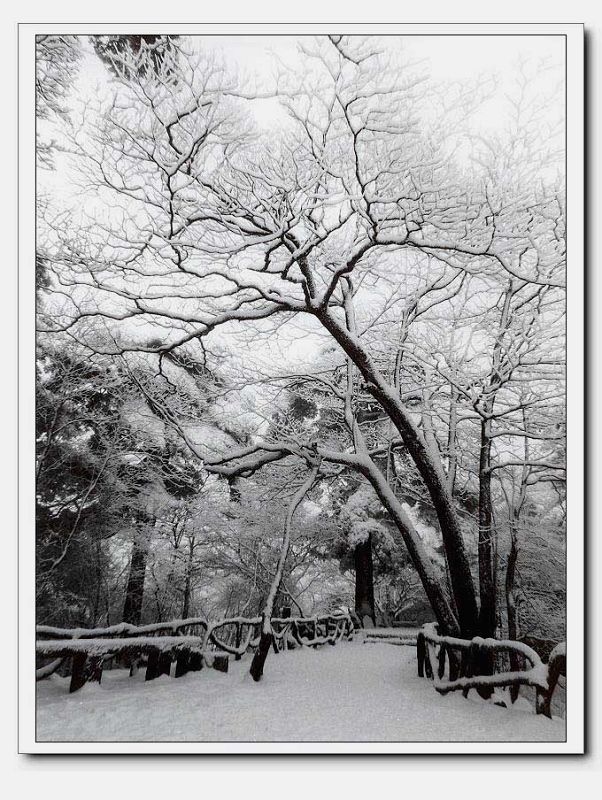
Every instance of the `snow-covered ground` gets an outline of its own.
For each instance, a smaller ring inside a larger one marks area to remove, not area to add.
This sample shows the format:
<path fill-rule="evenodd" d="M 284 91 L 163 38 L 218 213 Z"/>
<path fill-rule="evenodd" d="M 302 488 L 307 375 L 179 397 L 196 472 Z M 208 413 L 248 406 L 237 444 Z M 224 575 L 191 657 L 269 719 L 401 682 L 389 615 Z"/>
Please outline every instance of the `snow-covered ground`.
<path fill-rule="evenodd" d="M 535 716 L 525 699 L 510 710 L 456 693 L 443 697 L 438 695 L 429 681 L 416 677 L 415 648 L 343 642 L 334 647 L 297 650 L 268 656 L 263 681 L 255 684 L 248 673 L 248 656 L 239 662 L 232 661 L 228 675 L 209 669 L 176 679 L 165 676 L 145 684 L 142 672 L 132 679 L 125 670 L 105 671 L 101 685 L 89 685 L 69 696 L 67 679 L 54 676 L 38 683 L 37 741 L 375 741 L 512 741 L 564 741 L 565 733 L 564 720 Z"/>

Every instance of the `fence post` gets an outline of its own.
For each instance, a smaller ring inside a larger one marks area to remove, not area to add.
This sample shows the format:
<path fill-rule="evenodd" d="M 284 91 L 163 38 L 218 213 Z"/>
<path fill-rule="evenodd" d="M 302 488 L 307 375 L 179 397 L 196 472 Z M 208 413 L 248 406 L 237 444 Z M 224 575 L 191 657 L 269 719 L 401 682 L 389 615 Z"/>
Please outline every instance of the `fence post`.
<path fill-rule="evenodd" d="M 425 638 L 423 632 L 419 632 L 417 636 L 417 661 L 418 677 L 424 677 L 425 649 L 426 651 Z"/>
<path fill-rule="evenodd" d="M 87 681 L 101 683 L 104 659 L 104 655 L 96 655 L 94 656 L 89 656 L 85 668 Z"/>
<path fill-rule="evenodd" d="M 438 677 L 441 681 L 445 674 L 445 665 L 447 648 L 445 643 L 441 643 L 438 655 Z"/>
<path fill-rule="evenodd" d="M 460 661 L 458 655 L 451 646 L 447 648 L 448 666 L 448 678 L 450 682 L 455 680 L 459 677 L 460 669 Z"/>
<path fill-rule="evenodd" d="M 189 651 L 185 650 L 181 650 L 177 656 L 176 662 L 175 677 L 177 678 L 182 676 L 186 674 L 189 669 L 190 655 Z"/>
<path fill-rule="evenodd" d="M 170 675 L 172 659 L 170 651 L 162 651 L 159 656 L 158 663 L 158 676 L 165 675 Z"/>
<path fill-rule="evenodd" d="M 191 651 L 189 656 L 188 669 L 190 671 L 200 671 L 203 667 L 203 658 L 201 652 L 197 651 Z"/>
<path fill-rule="evenodd" d="M 103 659 L 102 655 L 89 656 L 87 653 L 83 652 L 73 656 L 71 678 L 69 691 L 72 693 L 80 689 L 87 682 L 101 682 Z"/>
<path fill-rule="evenodd" d="M 431 661 L 430 656 L 430 642 L 425 638 L 425 647 L 424 664 L 425 674 L 428 679 L 433 679 L 433 670 Z"/>
<path fill-rule="evenodd" d="M 72 663 L 70 687 L 69 691 L 72 693 L 81 688 L 85 684 L 84 672 L 84 668 L 86 657 L 86 653 L 78 653 L 72 657 Z"/>
<path fill-rule="evenodd" d="M 463 677 L 469 678 L 474 676 L 479 656 L 480 646 L 472 641 L 466 652 L 466 657 L 463 668 Z M 468 695 L 470 689 L 466 688 L 461 691 L 465 699 Z"/>
<path fill-rule="evenodd" d="M 229 659 L 228 655 L 224 654 L 215 654 L 213 658 L 212 668 L 217 671 L 227 673 L 229 666 Z"/>
<path fill-rule="evenodd" d="M 561 674 L 566 674 L 566 656 L 562 653 L 557 655 L 552 652 L 548 666 L 548 673 L 547 677 L 548 687 L 547 691 L 538 688 L 536 698 L 536 713 L 552 718 L 551 707 L 551 700 L 559 678 Z"/>
<path fill-rule="evenodd" d="M 236 625 L 235 639 L 235 643 L 236 649 L 239 649 L 241 645 L 241 641 L 242 635 L 241 637 L 242 626 L 240 622 L 237 622 Z M 236 652 L 235 656 L 235 660 L 239 661 L 242 657 L 242 654 Z"/>
<path fill-rule="evenodd" d="M 147 663 L 145 677 L 145 681 L 153 680 L 158 676 L 159 652 L 157 649 L 154 649 L 149 652 L 147 659 Z"/>

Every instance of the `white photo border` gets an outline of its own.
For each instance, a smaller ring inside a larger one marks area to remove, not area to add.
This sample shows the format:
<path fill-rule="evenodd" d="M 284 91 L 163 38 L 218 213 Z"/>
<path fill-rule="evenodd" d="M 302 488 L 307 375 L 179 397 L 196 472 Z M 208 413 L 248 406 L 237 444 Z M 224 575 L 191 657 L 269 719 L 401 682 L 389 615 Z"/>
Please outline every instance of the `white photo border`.
<path fill-rule="evenodd" d="M 43 754 L 260 754 L 542 754 L 549 755 L 585 753 L 585 697 L 584 626 L 585 488 L 584 437 L 585 426 L 584 319 L 585 264 L 584 259 L 584 32 L 582 24 L 450 24 L 372 24 L 344 23 L 336 24 L 155 24 L 141 23 L 124 24 L 66 24 L 20 23 L 19 28 L 19 200 L 19 537 L 18 548 L 19 630 L 19 752 Z M 470 742 L 54 742 L 37 742 L 35 731 L 35 573 L 35 471 L 35 269 L 35 35 L 54 31 L 67 34 L 128 33 L 133 30 L 146 33 L 183 33 L 191 35 L 301 35 L 327 33 L 402 35 L 559 35 L 566 39 L 567 326 L 567 647 L 569 654 L 570 685 L 567 692 L 566 741 L 558 743 L 540 742 L 506 743 Z"/>

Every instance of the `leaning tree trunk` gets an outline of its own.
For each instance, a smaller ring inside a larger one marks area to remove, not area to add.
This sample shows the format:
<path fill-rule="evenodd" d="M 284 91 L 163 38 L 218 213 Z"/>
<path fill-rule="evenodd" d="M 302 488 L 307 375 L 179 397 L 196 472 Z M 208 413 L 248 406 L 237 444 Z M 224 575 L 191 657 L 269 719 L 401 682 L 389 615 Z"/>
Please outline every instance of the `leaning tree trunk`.
<path fill-rule="evenodd" d="M 264 665 L 270 648 L 274 640 L 271 619 L 276 598 L 282 582 L 286 560 L 290 549 L 290 539 L 292 520 L 297 508 L 311 488 L 319 472 L 320 466 L 319 462 L 314 465 L 309 476 L 292 498 L 286 515 L 282 545 L 277 567 L 262 614 L 262 627 L 259 645 L 251 664 L 250 673 L 255 681 L 259 681 L 263 674 Z"/>
<path fill-rule="evenodd" d="M 364 627 L 375 627 L 376 623 L 374 593 L 373 570 L 372 535 L 369 534 L 366 540 L 357 544 L 354 551 L 355 581 L 355 610 Z"/>
<path fill-rule="evenodd" d="M 389 485 L 385 477 L 373 461 L 366 455 L 359 470 L 368 480 L 402 536 L 403 541 L 419 577 L 442 634 L 456 636 L 461 636 L 460 626 L 449 599 L 445 593 L 442 579 L 436 572 L 420 538 L 413 528 L 412 523 L 400 502 Z"/>
<path fill-rule="evenodd" d="M 409 554 L 417 570 L 442 632 L 452 635 L 459 635 L 460 628 L 453 590 L 449 602 L 417 533 L 390 486 L 388 476 L 388 458 L 384 459 L 383 469 L 377 464 L 378 456 L 371 456 L 365 439 L 355 417 L 352 400 L 355 370 L 359 370 L 372 384 L 372 390 L 378 381 L 385 389 L 393 391 L 391 396 L 395 401 L 395 406 L 404 418 L 403 406 L 399 406 L 399 396 L 397 383 L 391 388 L 384 380 L 362 346 L 357 334 L 357 327 L 352 300 L 352 286 L 347 279 L 344 290 L 344 304 L 346 328 L 339 327 L 333 317 L 327 316 L 321 320 L 327 328 L 330 323 L 341 335 L 337 340 L 348 356 L 348 383 L 346 395 L 346 422 L 352 432 L 355 448 L 361 461 L 360 471 L 370 481 L 383 506 L 387 509 L 401 534 Z M 404 420 L 415 435 L 414 441 L 420 440 L 420 435 L 409 417 Z M 399 421 L 389 412 L 390 419 L 400 431 Z M 422 438 L 422 443 L 428 451 L 426 441 Z M 382 398 L 377 398 L 385 409 Z M 436 463 L 431 459 L 434 468 Z"/>
<path fill-rule="evenodd" d="M 466 638 L 473 638 L 479 631 L 478 609 L 476 593 L 467 550 L 462 533 L 460 523 L 448 485 L 446 477 L 434 458 L 423 437 L 399 397 L 397 390 L 387 382 L 374 363 L 359 338 L 347 329 L 328 309 L 315 312 L 324 327 L 328 330 L 361 373 L 371 394 L 376 398 L 398 431 L 405 447 L 417 468 L 428 491 L 438 518 L 452 585 L 453 596 L 462 635 Z"/>

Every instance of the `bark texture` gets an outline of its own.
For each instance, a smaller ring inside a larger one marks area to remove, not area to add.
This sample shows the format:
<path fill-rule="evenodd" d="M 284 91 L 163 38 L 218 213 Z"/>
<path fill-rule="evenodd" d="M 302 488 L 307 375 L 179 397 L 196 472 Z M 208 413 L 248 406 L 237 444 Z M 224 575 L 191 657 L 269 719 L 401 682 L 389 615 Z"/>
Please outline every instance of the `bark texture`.
<path fill-rule="evenodd" d="M 123 611 L 123 621 L 135 625 L 139 625 L 141 621 L 142 611 L 144 596 L 144 586 L 148 553 L 148 547 L 147 542 L 142 540 L 141 537 L 136 537 L 133 541 L 129 573 Z"/>
<path fill-rule="evenodd" d="M 354 552 L 355 580 L 355 610 L 364 627 L 374 627 L 376 623 L 374 595 L 372 543 L 372 534 L 369 534 L 366 540 L 356 545 Z"/>

